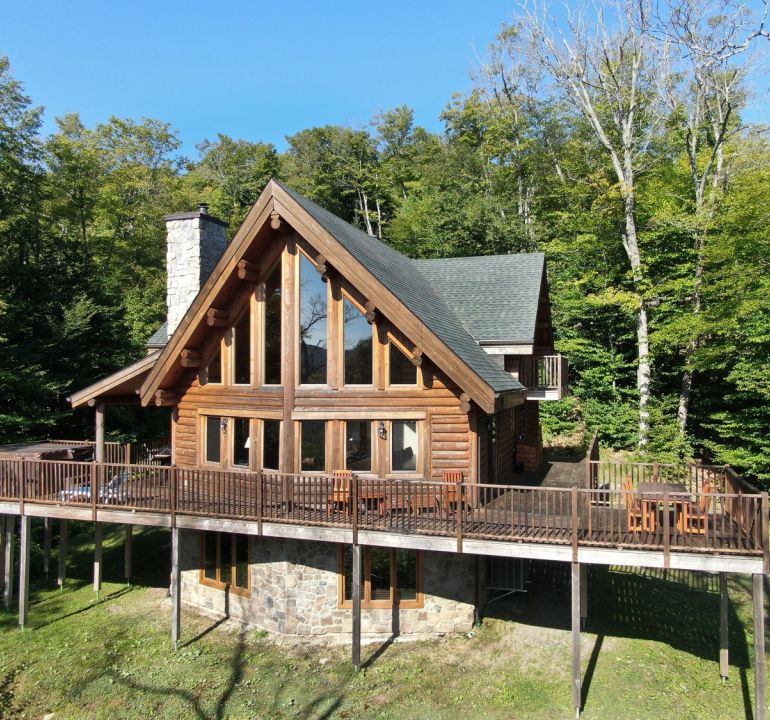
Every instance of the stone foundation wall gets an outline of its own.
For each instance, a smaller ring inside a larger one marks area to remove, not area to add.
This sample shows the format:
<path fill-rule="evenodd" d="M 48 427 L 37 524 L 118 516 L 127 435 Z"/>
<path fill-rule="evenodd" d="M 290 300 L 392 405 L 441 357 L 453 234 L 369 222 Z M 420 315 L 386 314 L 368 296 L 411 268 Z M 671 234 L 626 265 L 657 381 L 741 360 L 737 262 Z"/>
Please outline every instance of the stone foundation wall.
<path fill-rule="evenodd" d="M 348 634 L 352 632 L 352 613 L 350 608 L 339 608 L 338 545 L 330 543 L 251 537 L 251 596 L 245 597 L 200 584 L 201 548 L 200 533 L 193 531 L 183 531 L 181 540 L 182 602 L 218 616 L 224 614 L 271 633 L 305 636 Z M 429 636 L 441 633 L 464 633 L 472 629 L 475 612 L 475 584 L 476 562 L 475 557 L 425 551 L 424 556 L 424 602 L 422 608 L 362 609 L 362 633 L 372 635 L 395 635 Z"/>

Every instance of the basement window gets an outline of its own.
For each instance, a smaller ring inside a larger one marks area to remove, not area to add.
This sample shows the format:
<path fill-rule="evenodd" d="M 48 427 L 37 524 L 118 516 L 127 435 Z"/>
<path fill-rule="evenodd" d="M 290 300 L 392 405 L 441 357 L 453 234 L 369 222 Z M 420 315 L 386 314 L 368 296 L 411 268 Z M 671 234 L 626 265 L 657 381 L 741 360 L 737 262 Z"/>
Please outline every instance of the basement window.
<path fill-rule="evenodd" d="M 201 584 L 231 592 L 238 595 L 250 596 L 250 566 L 249 537 L 246 535 L 205 531 L 202 534 L 200 580 Z"/>
<path fill-rule="evenodd" d="M 361 602 L 363 608 L 390 608 L 396 606 L 404 608 L 423 608 L 423 586 L 424 582 L 423 555 L 422 551 L 366 547 L 363 550 Z M 340 546 L 339 559 L 339 603 L 341 607 L 352 607 L 352 549 L 350 545 Z"/>

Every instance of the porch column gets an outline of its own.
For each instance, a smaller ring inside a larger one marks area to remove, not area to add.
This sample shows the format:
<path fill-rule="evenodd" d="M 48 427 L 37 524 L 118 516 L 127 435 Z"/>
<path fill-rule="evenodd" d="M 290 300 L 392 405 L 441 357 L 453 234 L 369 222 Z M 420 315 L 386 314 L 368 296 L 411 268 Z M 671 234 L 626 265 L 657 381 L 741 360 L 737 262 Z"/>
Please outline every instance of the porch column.
<path fill-rule="evenodd" d="M 95 458 L 96 462 L 101 463 L 105 462 L 105 407 L 104 403 L 97 403 L 95 409 Z"/>
<path fill-rule="evenodd" d="M 48 578 L 50 569 L 51 543 L 51 520 L 47 516 L 44 520 L 44 544 L 43 567 L 45 577 Z"/>
<path fill-rule="evenodd" d="M 753 574 L 753 594 L 754 628 L 755 674 L 755 720 L 767 720 L 767 708 L 765 662 L 764 591 L 764 574 Z"/>
<path fill-rule="evenodd" d="M 571 609 L 572 631 L 572 688 L 573 704 L 575 711 L 575 717 L 579 719 L 581 708 L 581 669 L 580 646 L 581 596 L 581 568 L 580 563 L 574 561 L 571 565 Z"/>
<path fill-rule="evenodd" d="M 352 547 L 352 615 L 352 662 L 356 671 L 360 670 L 361 640 L 361 592 L 362 568 L 361 547 L 355 543 Z"/>
<path fill-rule="evenodd" d="M 10 516 L 4 515 L 0 515 L 0 583 L 4 588 L 5 574 L 5 537 L 6 525 Z"/>
<path fill-rule="evenodd" d="M 58 568 L 57 585 L 61 588 L 63 588 L 66 578 L 67 550 L 68 542 L 68 522 L 65 518 L 60 521 L 60 534 L 58 560 Z"/>
<path fill-rule="evenodd" d="M 94 553 L 93 580 L 94 590 L 97 595 L 97 600 L 101 590 L 102 582 L 102 556 L 103 524 L 99 522 L 95 522 L 94 537 L 95 544 Z"/>
<path fill-rule="evenodd" d="M 130 584 L 132 573 L 132 552 L 133 530 L 133 525 L 125 525 L 124 559 L 124 574 L 126 581 Z"/>
<path fill-rule="evenodd" d="M 18 623 L 23 630 L 28 621 L 29 589 L 31 530 L 31 516 L 21 516 L 20 561 L 19 585 Z"/>
<path fill-rule="evenodd" d="M 582 563 L 580 565 L 580 607 L 581 629 L 585 629 L 588 612 L 588 582 L 589 568 L 588 564 Z"/>
<path fill-rule="evenodd" d="M 172 612 L 171 638 L 175 650 L 178 649 L 181 633 L 181 573 L 179 560 L 180 548 L 180 528 L 172 527 L 171 582 Z"/>
<path fill-rule="evenodd" d="M 5 572 L 4 589 L 4 608 L 9 611 L 12 604 L 13 590 L 14 562 L 15 524 L 15 515 L 9 515 L 6 519 L 5 527 L 4 568 Z"/>
<path fill-rule="evenodd" d="M 719 655 L 720 675 L 724 683 L 727 680 L 729 671 L 729 627 L 728 622 L 729 600 L 727 578 L 726 572 L 719 572 L 720 601 L 720 648 Z"/>

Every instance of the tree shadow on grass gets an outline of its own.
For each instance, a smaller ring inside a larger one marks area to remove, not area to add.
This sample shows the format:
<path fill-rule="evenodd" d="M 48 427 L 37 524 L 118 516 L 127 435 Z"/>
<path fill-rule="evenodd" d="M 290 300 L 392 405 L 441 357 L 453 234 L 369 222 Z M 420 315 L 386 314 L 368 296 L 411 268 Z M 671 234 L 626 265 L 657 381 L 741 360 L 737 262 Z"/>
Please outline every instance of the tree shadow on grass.
<path fill-rule="evenodd" d="M 683 571 L 634 568 L 591 566 L 590 571 L 587 631 L 597 635 L 583 680 L 583 705 L 587 697 L 604 641 L 607 637 L 615 637 L 655 641 L 702 659 L 718 662 L 720 599 L 717 575 Z M 570 567 L 568 563 L 533 562 L 530 567 L 528 592 L 488 606 L 484 616 L 510 620 L 527 625 L 565 630 L 571 630 L 570 589 Z M 738 671 L 746 719 L 753 720 L 752 690 L 748 679 L 752 668 L 751 653 L 745 629 L 732 601 L 728 608 L 730 668 Z M 750 593 L 750 578 L 734 576 L 732 583 L 742 583 Z"/>

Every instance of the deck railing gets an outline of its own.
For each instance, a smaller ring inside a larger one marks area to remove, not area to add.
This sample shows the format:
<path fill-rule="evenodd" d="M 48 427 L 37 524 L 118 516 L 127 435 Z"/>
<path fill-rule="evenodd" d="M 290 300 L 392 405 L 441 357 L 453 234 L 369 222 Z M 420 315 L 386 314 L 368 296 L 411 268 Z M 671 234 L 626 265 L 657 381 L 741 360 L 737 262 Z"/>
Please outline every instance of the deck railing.
<path fill-rule="evenodd" d="M 590 462 L 593 484 L 587 488 L 528 487 L 355 477 L 344 485 L 333 476 L 230 471 L 106 463 L 24 460 L 0 460 L 0 501 L 90 508 L 95 519 L 99 509 L 208 517 L 265 522 L 349 528 L 354 531 L 382 531 L 455 538 L 460 548 L 464 539 L 475 539 L 603 547 L 759 556 L 768 559 L 767 493 L 760 493 L 729 468 L 697 465 L 681 469 L 661 464 Z M 639 480 L 657 478 L 663 488 L 639 489 Z"/>
<path fill-rule="evenodd" d="M 562 394 L 566 394 L 568 387 L 568 365 L 566 356 L 560 355 L 530 356 L 520 356 L 519 361 L 518 379 L 527 389 L 541 391 L 558 391 Z"/>
<path fill-rule="evenodd" d="M 138 464 L 147 465 L 161 465 L 166 461 L 156 460 L 156 456 L 164 450 L 170 447 L 170 438 L 165 437 L 149 440 L 143 440 L 123 443 L 111 441 L 105 442 L 105 462 L 110 463 Z M 49 439 L 45 441 L 52 444 L 64 445 L 72 447 L 88 447 L 95 452 L 96 442 L 92 440 L 81 440 Z"/>

